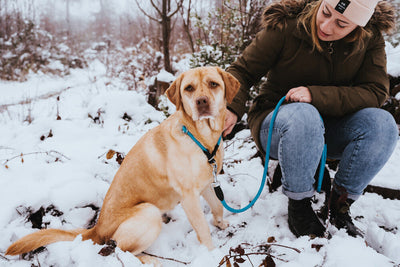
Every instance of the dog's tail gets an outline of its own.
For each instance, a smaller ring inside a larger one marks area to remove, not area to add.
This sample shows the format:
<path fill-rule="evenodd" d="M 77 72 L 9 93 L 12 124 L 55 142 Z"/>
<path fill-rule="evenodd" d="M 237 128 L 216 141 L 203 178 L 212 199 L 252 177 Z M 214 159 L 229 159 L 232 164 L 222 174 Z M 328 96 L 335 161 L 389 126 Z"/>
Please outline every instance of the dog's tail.
<path fill-rule="evenodd" d="M 68 230 L 52 229 L 44 229 L 37 232 L 28 235 L 18 240 L 11 245 L 6 251 L 6 255 L 17 255 L 30 252 L 38 248 L 55 242 L 62 241 L 72 241 L 80 234 L 84 234 L 90 231 L 92 229 L 80 229 L 72 230 L 66 231 Z"/>

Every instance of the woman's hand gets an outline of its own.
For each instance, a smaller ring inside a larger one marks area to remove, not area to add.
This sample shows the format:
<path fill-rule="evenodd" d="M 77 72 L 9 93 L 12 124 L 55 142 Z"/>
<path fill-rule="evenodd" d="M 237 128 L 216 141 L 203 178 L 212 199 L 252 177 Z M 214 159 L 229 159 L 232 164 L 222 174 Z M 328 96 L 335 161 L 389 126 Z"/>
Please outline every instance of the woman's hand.
<path fill-rule="evenodd" d="M 286 101 L 297 102 L 311 103 L 312 99 L 311 93 L 307 87 L 302 86 L 300 87 L 296 87 L 289 90 L 286 96 Z"/>
<path fill-rule="evenodd" d="M 231 133 L 232 130 L 237 122 L 238 118 L 236 114 L 227 109 L 226 110 L 226 114 L 224 127 L 223 134 L 224 137 Z"/>

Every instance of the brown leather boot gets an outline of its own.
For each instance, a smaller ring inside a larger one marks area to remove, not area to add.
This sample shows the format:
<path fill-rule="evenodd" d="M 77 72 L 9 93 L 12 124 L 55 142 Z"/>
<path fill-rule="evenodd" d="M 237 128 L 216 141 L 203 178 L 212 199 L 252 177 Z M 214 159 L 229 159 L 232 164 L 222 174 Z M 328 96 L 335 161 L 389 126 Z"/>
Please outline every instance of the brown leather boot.
<path fill-rule="evenodd" d="M 359 236 L 363 237 L 363 233 L 355 226 L 350 215 L 350 206 L 353 204 L 354 200 L 347 198 L 348 194 L 345 188 L 341 187 L 335 185 L 332 191 L 329 203 L 330 222 L 339 229 L 344 228 L 349 235 L 355 237 Z"/>
<path fill-rule="evenodd" d="M 312 237 L 323 237 L 325 232 L 325 228 L 319 220 L 312 208 L 311 203 L 311 198 L 306 198 L 301 200 L 297 200 L 289 199 L 288 212 L 288 221 L 289 227 L 293 234 L 297 237 L 308 235 Z"/>

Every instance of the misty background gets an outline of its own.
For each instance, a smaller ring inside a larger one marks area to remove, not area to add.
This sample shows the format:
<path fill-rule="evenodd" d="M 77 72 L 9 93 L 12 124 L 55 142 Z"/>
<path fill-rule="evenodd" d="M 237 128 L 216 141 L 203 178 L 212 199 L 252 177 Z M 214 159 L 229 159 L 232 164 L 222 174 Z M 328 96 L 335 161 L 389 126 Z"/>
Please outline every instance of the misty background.
<path fill-rule="evenodd" d="M 157 80 L 156 76 L 163 70 L 175 76 L 179 70 L 179 64 L 185 62 L 192 67 L 213 65 L 225 68 L 234 61 L 260 29 L 259 22 L 263 9 L 273 0 L 209 0 L 205 1 L 183 0 L 6 0 L 0 0 L 0 79 L 14 81 L 26 81 L 31 73 L 62 76 L 70 74 L 70 70 L 76 68 L 86 68 L 90 62 L 98 60 L 107 67 L 107 77 L 122 79 L 127 90 L 145 90 L 148 95 L 148 102 L 157 108 L 158 100 L 168 86 L 168 82 Z M 400 44 L 399 19 L 397 14 L 397 29 L 390 35 L 385 36 L 387 43 L 395 48 Z M 400 0 L 391 0 L 399 15 Z M 257 85 L 252 92 L 254 96 L 257 92 Z"/>

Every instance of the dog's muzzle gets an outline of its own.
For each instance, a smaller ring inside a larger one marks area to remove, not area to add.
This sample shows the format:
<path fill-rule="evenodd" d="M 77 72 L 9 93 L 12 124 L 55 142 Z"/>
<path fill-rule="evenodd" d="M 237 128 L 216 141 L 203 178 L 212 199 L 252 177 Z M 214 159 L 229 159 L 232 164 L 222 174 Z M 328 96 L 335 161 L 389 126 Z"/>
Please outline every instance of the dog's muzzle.
<path fill-rule="evenodd" d="M 208 97 L 206 96 L 201 96 L 196 99 L 196 106 L 198 113 L 199 117 L 208 116 L 212 115 L 211 114 L 210 109 L 210 102 Z"/>

